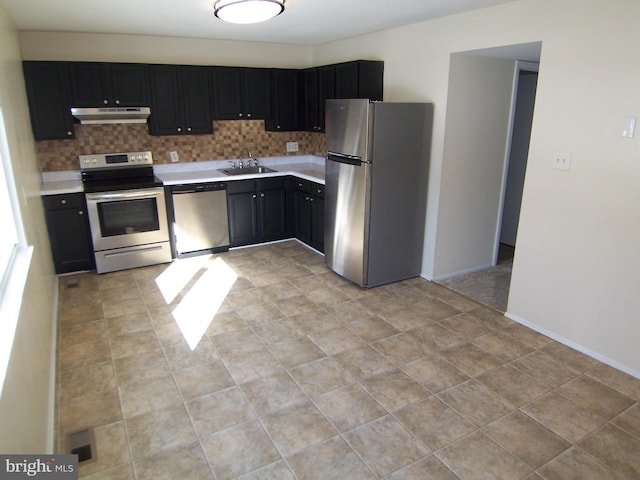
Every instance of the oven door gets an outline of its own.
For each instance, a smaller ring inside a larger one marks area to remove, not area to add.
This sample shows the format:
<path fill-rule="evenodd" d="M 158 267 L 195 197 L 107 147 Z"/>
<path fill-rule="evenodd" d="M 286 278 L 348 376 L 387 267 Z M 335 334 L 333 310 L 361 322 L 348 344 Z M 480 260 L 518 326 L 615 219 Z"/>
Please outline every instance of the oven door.
<path fill-rule="evenodd" d="M 163 242 L 167 242 L 169 238 L 164 191 L 162 187 L 117 191 L 90 193 L 86 193 L 87 207 L 95 251 L 100 251 Z"/>

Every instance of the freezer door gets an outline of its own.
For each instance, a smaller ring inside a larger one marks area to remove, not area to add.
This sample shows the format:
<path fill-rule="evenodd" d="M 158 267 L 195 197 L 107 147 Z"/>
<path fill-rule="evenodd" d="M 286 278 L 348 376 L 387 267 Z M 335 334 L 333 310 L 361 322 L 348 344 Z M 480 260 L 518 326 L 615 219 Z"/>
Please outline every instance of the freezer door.
<path fill-rule="evenodd" d="M 326 146 L 328 151 L 358 157 L 364 160 L 369 160 L 369 150 L 370 134 L 369 130 L 370 120 L 370 102 L 365 99 L 328 99 L 326 103 L 326 124 L 325 128 L 326 136 Z"/>
<path fill-rule="evenodd" d="M 325 188 L 325 263 L 335 272 L 361 286 L 365 286 L 367 281 L 368 238 L 369 196 L 371 177 L 371 164 L 360 161 L 350 156 L 328 153 L 325 170 L 326 183 Z"/>

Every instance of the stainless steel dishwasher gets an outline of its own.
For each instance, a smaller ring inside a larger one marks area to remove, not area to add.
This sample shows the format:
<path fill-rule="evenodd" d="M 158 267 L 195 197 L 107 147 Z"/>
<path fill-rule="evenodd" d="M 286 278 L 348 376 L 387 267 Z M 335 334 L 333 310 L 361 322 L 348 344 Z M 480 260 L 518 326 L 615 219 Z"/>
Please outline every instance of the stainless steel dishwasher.
<path fill-rule="evenodd" d="M 226 188 L 225 182 L 214 182 L 212 183 L 175 185 L 171 187 L 175 219 L 173 229 L 175 237 L 177 255 L 199 252 L 213 252 L 227 249 L 229 245 L 229 233 Z"/>

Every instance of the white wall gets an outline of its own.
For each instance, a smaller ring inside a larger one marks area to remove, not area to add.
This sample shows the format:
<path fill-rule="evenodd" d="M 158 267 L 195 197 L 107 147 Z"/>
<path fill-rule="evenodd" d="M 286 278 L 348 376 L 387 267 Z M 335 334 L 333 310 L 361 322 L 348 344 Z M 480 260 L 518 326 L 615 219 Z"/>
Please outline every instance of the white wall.
<path fill-rule="evenodd" d="M 443 164 L 450 53 L 515 44 L 542 41 L 542 49 L 536 105 L 508 310 L 509 315 L 550 333 L 640 377 L 640 369 L 637 273 L 640 269 L 640 137 L 631 140 L 619 137 L 623 115 L 640 115 L 640 63 L 636 61 L 640 35 L 640 3 L 634 0 L 524 0 L 320 46 L 314 50 L 314 64 L 357 58 L 375 57 L 385 61 L 385 99 L 435 102 L 434 136 L 423 274 L 428 277 L 446 272 L 436 269 L 444 246 L 436 243 L 441 205 L 449 194 L 441 189 L 447 166 Z M 569 173 L 550 168 L 554 151 L 571 151 L 574 159 Z"/>
<path fill-rule="evenodd" d="M 18 35 L 4 12 L 0 8 L 0 96 L 13 170 L 18 188 L 20 206 L 28 243 L 35 247 L 5 381 L 0 397 L 0 453 L 43 453 L 52 451 L 53 402 L 52 389 L 54 378 L 51 362 L 55 341 L 54 328 L 54 292 L 56 284 L 50 254 L 40 197 L 40 178 L 30 124 L 21 63 Z"/>
<path fill-rule="evenodd" d="M 454 53 L 451 58 L 449 74 L 449 90 L 447 107 L 438 217 L 436 229 L 436 253 L 433 274 L 434 278 L 478 270 L 492 265 L 496 241 L 508 143 L 514 77 L 516 66 L 515 61 Z"/>
<path fill-rule="evenodd" d="M 20 34 L 23 59 L 30 60 L 101 61 L 179 64 L 298 68 L 311 67 L 312 55 L 312 47 L 291 45 L 185 38 L 153 36 L 47 32 L 25 31 Z"/>

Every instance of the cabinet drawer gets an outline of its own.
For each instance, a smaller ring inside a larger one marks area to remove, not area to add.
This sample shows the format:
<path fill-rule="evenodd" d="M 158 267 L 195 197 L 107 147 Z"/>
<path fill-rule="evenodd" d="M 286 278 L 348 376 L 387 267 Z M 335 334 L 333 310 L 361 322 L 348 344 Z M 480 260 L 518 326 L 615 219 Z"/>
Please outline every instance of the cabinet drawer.
<path fill-rule="evenodd" d="M 229 181 L 227 185 L 227 190 L 228 194 L 234 194 L 254 192 L 256 191 L 256 180 L 241 180 L 239 181 Z"/>
<path fill-rule="evenodd" d="M 295 190 L 301 191 L 307 193 L 311 193 L 311 182 L 308 181 L 303 179 L 295 178 L 294 178 L 293 182 Z"/>
<path fill-rule="evenodd" d="M 324 198 L 324 194 L 325 186 L 321 184 L 314 183 L 310 183 L 310 193 L 317 197 Z"/>
<path fill-rule="evenodd" d="M 45 210 L 54 210 L 76 208 L 84 208 L 84 195 L 80 193 L 76 193 L 72 194 L 48 195 L 42 197 Z"/>

